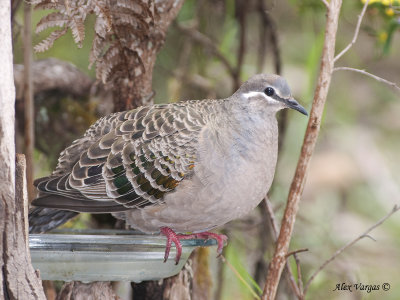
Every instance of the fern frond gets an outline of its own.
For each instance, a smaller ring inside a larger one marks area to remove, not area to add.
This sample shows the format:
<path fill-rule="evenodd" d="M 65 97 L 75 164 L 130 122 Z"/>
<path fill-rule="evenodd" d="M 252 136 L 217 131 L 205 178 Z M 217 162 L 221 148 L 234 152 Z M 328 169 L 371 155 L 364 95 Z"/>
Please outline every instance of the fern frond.
<path fill-rule="evenodd" d="M 46 29 L 50 27 L 56 27 L 54 26 L 64 27 L 69 20 L 68 19 L 65 15 L 58 12 L 54 12 L 45 16 L 41 19 L 37 25 L 36 29 L 36 33 L 39 33 Z"/>
<path fill-rule="evenodd" d="M 153 14 L 149 8 L 148 4 L 141 1 L 123 0 L 119 0 L 117 3 L 117 7 L 124 8 L 130 11 L 138 16 L 139 18 L 148 21 L 145 19 L 149 18 L 154 21 Z"/>
<path fill-rule="evenodd" d="M 108 79 L 113 68 L 118 65 L 124 63 L 122 62 L 123 54 L 122 52 L 121 54 L 120 48 L 117 42 L 112 43 L 102 58 L 102 60 L 97 64 L 96 73 L 96 77 L 101 80 L 102 80 L 103 83 L 106 83 Z"/>
<path fill-rule="evenodd" d="M 119 39 L 125 41 L 123 42 L 128 42 L 133 43 L 137 46 L 144 37 L 145 37 L 144 32 L 136 30 L 136 29 L 131 26 L 121 25 L 116 24 L 115 26 L 114 24 L 114 29 L 117 34 Z"/>
<path fill-rule="evenodd" d="M 102 6 L 101 1 L 95 1 L 94 3 L 93 10 L 96 15 L 99 18 L 103 19 L 107 28 L 107 31 L 110 31 L 112 26 L 112 16 L 110 10 L 105 4 L 103 5 Z"/>
<path fill-rule="evenodd" d="M 54 1 L 50 0 L 31 0 L 29 3 L 32 5 L 37 5 L 45 3 L 46 4 Z"/>
<path fill-rule="evenodd" d="M 143 14 L 144 17 L 146 12 L 147 13 L 140 4 L 140 1 L 124 0 L 120 0 L 117 2 L 117 6 L 129 9 L 130 10 L 139 14 Z M 146 17 L 148 16 L 147 14 Z"/>
<path fill-rule="evenodd" d="M 80 48 L 85 38 L 85 28 L 84 23 L 88 14 L 94 14 L 96 18 L 94 27 L 95 33 L 89 57 L 89 68 L 96 63 L 96 77 L 105 83 L 109 80 L 115 82 L 118 76 L 131 78 L 139 76 L 145 72 L 142 56 L 144 43 L 148 36 L 150 28 L 159 16 L 155 4 L 155 0 L 30 0 L 36 5 L 35 9 L 48 9 L 57 10 L 43 17 L 37 25 L 36 32 L 40 32 L 50 27 L 59 26 L 64 28 L 53 32 L 44 40 L 35 47 L 36 52 L 42 52 L 47 50 L 53 45 L 54 41 L 66 33 L 70 27 L 75 42 Z"/>
<path fill-rule="evenodd" d="M 96 19 L 94 27 L 95 33 L 104 39 L 106 38 L 107 33 L 111 31 L 111 26 L 103 17 L 99 16 Z"/>
<path fill-rule="evenodd" d="M 92 66 L 101 56 L 105 47 L 105 43 L 106 43 L 104 39 L 98 35 L 95 35 L 94 39 L 93 40 L 92 47 L 89 56 L 89 70 Z"/>
<path fill-rule="evenodd" d="M 116 16 L 114 20 L 114 24 L 119 25 L 129 25 L 133 27 L 134 29 L 139 30 L 148 30 L 149 26 L 149 24 L 144 21 L 138 14 L 131 12 L 132 13 L 119 12 L 115 14 Z"/>
<path fill-rule="evenodd" d="M 79 17 L 73 17 L 70 22 L 69 25 L 70 29 L 71 28 L 73 36 L 75 43 L 77 43 L 79 48 L 82 48 L 82 43 L 85 37 L 85 28 L 83 20 Z"/>
<path fill-rule="evenodd" d="M 54 43 L 54 41 L 61 37 L 61 36 L 65 35 L 68 29 L 69 28 L 63 28 L 65 29 L 53 31 L 49 36 L 33 48 L 37 52 L 43 52 L 51 48 Z"/>
<path fill-rule="evenodd" d="M 60 10 L 58 11 L 63 12 L 65 11 L 65 7 L 61 4 L 58 2 L 47 1 L 43 1 L 35 5 L 34 9 L 37 10 L 41 9 L 42 10 Z"/>

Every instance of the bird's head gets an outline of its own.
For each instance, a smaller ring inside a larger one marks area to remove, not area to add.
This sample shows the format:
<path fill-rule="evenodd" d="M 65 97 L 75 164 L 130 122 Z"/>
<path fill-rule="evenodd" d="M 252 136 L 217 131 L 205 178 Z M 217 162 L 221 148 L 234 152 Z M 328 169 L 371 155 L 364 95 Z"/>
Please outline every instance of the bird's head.
<path fill-rule="evenodd" d="M 237 96 L 247 105 L 249 104 L 255 107 L 264 107 L 274 113 L 283 108 L 292 108 L 307 116 L 308 114 L 304 107 L 299 104 L 292 96 L 288 83 L 283 77 L 272 74 L 259 74 L 252 77 L 241 86 L 235 94 Z"/>

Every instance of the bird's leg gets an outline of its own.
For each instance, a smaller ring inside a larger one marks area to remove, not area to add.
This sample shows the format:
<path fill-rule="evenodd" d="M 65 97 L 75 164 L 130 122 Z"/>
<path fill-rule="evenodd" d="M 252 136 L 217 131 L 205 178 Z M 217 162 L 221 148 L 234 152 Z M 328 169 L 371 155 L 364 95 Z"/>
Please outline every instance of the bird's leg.
<path fill-rule="evenodd" d="M 161 233 L 166 236 L 167 240 L 164 258 L 164 263 L 166 262 L 169 256 L 170 250 L 173 241 L 176 247 L 176 251 L 175 264 L 178 264 L 179 261 L 181 256 L 182 250 L 182 246 L 180 242 L 181 237 L 180 239 L 179 235 L 174 232 L 171 228 L 167 227 L 161 227 L 160 230 Z"/>
<path fill-rule="evenodd" d="M 167 240 L 165 253 L 164 258 L 164 262 L 166 262 L 169 256 L 170 250 L 172 245 L 172 241 L 174 243 L 176 247 L 176 251 L 175 264 L 177 265 L 179 262 L 182 252 L 182 246 L 180 240 L 198 238 L 196 234 L 178 234 L 174 232 L 171 228 L 167 227 L 161 227 L 160 230 L 161 233 L 166 236 Z"/>
<path fill-rule="evenodd" d="M 222 252 L 224 245 L 225 242 L 227 242 L 228 238 L 226 235 L 222 234 L 218 234 L 211 232 L 200 232 L 202 233 L 193 234 L 198 238 L 207 240 L 211 239 L 215 239 L 217 241 L 218 245 L 217 251 L 218 255 L 219 256 Z"/>
<path fill-rule="evenodd" d="M 178 264 L 182 253 L 182 246 L 180 240 L 187 239 L 191 239 L 195 238 L 208 240 L 209 239 L 215 239 L 218 244 L 217 253 L 220 255 L 224 246 L 224 242 L 228 240 L 227 236 L 222 234 L 218 234 L 210 232 L 206 232 L 191 234 L 178 234 L 174 232 L 171 228 L 167 227 L 161 227 L 160 230 L 161 233 L 166 236 L 167 240 L 165 253 L 164 258 L 164 262 L 166 262 L 169 256 L 171 245 L 172 247 L 172 242 L 175 244 L 177 253 L 176 252 L 175 263 Z"/>

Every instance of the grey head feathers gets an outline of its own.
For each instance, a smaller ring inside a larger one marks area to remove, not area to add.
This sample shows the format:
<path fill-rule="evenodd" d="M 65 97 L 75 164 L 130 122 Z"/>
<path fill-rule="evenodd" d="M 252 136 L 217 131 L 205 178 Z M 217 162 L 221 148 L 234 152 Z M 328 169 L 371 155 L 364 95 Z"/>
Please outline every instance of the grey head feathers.
<path fill-rule="evenodd" d="M 308 115 L 306 110 L 293 98 L 287 81 L 283 77 L 273 74 L 259 74 L 252 77 L 242 85 L 234 95 L 238 98 L 242 98 L 245 100 L 258 101 L 259 105 L 263 109 L 274 113 L 283 108 L 291 108 L 298 111 L 303 114 Z"/>
<path fill-rule="evenodd" d="M 275 89 L 279 96 L 283 98 L 291 98 L 291 92 L 288 84 L 286 80 L 282 77 L 278 75 L 272 74 L 258 74 L 253 76 L 248 80 L 240 87 L 236 93 L 263 92 L 267 87 L 271 87 Z"/>

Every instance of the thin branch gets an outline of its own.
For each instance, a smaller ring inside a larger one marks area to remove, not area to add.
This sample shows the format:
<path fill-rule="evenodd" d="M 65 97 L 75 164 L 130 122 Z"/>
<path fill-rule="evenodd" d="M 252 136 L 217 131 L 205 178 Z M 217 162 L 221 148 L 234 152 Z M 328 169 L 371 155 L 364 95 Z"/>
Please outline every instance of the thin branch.
<path fill-rule="evenodd" d="M 267 212 L 266 205 L 265 201 L 261 201 L 259 205 L 258 204 L 258 208 L 260 215 L 260 221 L 257 226 L 258 228 L 257 232 L 258 240 L 259 245 L 258 248 L 257 258 L 254 264 L 253 279 L 260 285 L 258 286 L 263 286 L 263 282 L 266 276 L 266 272 L 268 268 L 268 264 L 265 258 L 264 259 L 265 254 L 274 244 L 270 242 L 275 240 L 273 236 L 272 237 L 272 232 L 270 223 L 270 219 Z"/>
<path fill-rule="evenodd" d="M 266 209 L 271 222 L 272 234 L 275 242 L 277 240 L 279 228 L 272 208 L 272 205 L 268 197 L 266 196 L 264 199 L 264 201 L 266 205 Z"/>
<path fill-rule="evenodd" d="M 388 85 L 397 91 L 400 92 L 400 87 L 395 83 L 387 80 L 361 69 L 357 69 L 348 67 L 337 67 L 332 70 L 334 71 L 338 71 L 342 70 L 351 71 L 363 74 L 372 78 L 380 82 L 384 83 Z"/>
<path fill-rule="evenodd" d="M 327 260 L 314 272 L 307 282 L 304 289 L 304 293 L 305 295 L 311 283 L 320 272 L 322 270 L 331 262 L 344 251 L 355 244 L 356 243 L 363 238 L 367 237 L 371 237 L 368 234 L 373 230 L 379 226 L 386 220 L 395 213 L 400 210 L 400 206 L 399 205 L 395 205 L 391 211 L 385 216 L 359 236 L 355 239 L 349 242 L 345 245 L 339 249 Z"/>
<path fill-rule="evenodd" d="M 265 49 L 267 44 L 266 33 L 268 31 L 270 45 L 272 49 L 272 52 L 274 60 L 274 68 L 277 75 L 281 74 L 281 61 L 279 45 L 278 39 L 278 35 L 276 23 L 272 17 L 268 9 L 266 8 L 265 1 L 259 0 L 258 3 L 258 11 L 260 15 L 262 22 L 262 26 L 260 34 L 260 40 L 258 54 L 258 71 L 261 72 L 264 64 L 265 58 Z"/>
<path fill-rule="evenodd" d="M 272 204 L 271 204 L 269 199 L 267 195 L 264 199 L 266 211 L 270 219 L 273 238 L 275 243 L 276 242 L 278 235 L 279 228 L 272 208 Z M 298 299 L 302 299 L 303 295 L 302 294 L 302 288 L 300 289 L 298 284 L 296 284 L 296 279 L 295 281 L 294 276 L 288 262 L 288 260 L 285 267 L 286 268 L 288 281 L 294 293 Z"/>
<path fill-rule="evenodd" d="M 273 0 L 272 8 L 268 9 L 264 0 L 258 0 L 258 10 L 261 20 L 260 39 L 258 53 L 258 72 L 261 72 L 264 66 L 267 42 L 267 32 L 272 49 L 275 73 L 279 75 L 281 74 L 282 65 L 278 37 L 278 32 L 276 23 L 271 16 L 270 12 L 276 3 Z M 262 213 L 269 216 L 271 225 L 274 242 L 276 242 L 279 230 L 273 210 L 267 195 L 262 203 L 266 203 L 260 207 L 266 210 Z M 282 150 L 282 145 L 287 127 L 287 110 L 285 110 L 280 113 L 278 121 L 279 133 L 280 138 L 278 142 L 278 151 Z M 294 278 L 292 271 L 288 262 L 287 261 L 286 268 L 287 280 L 297 298 L 301 299 L 301 294 L 302 288 L 300 289 Z M 261 241 L 264 238 L 260 237 Z"/>
<path fill-rule="evenodd" d="M 307 248 L 301 248 L 303 249 L 299 249 L 292 251 L 291 251 L 286 254 L 286 258 L 288 258 L 293 255 L 303 252 L 306 252 L 310 250 Z"/>
<path fill-rule="evenodd" d="M 297 279 L 298 277 L 297 283 L 299 290 L 302 291 L 301 294 L 302 297 L 299 299 L 304 299 L 305 293 L 304 295 L 303 288 L 303 283 L 301 271 L 301 266 L 300 261 L 297 255 L 298 254 L 294 254 L 294 258 L 296 263 L 297 269 Z"/>
<path fill-rule="evenodd" d="M 247 24 L 246 20 L 247 16 L 247 6 L 248 6 L 246 1 L 237 1 L 238 6 L 236 12 L 236 17 L 239 24 L 239 43 L 237 52 L 236 63 L 236 67 L 235 76 L 233 76 L 233 92 L 237 90 L 240 87 L 241 83 L 240 77 L 244 61 L 244 57 L 246 52 L 246 36 L 247 28 L 246 24 Z"/>
<path fill-rule="evenodd" d="M 24 94 L 24 146 L 25 146 L 24 150 L 26 158 L 26 166 L 27 184 L 28 198 L 30 202 L 33 199 L 36 193 L 33 185 L 34 173 L 34 166 L 33 159 L 35 140 L 34 129 L 35 127 L 33 89 L 32 64 L 32 28 L 31 24 L 32 16 L 32 7 L 28 2 L 24 2 L 24 70 L 25 70 L 23 78 Z"/>
<path fill-rule="evenodd" d="M 367 234 L 365 235 L 363 235 L 362 238 L 368 238 L 376 242 L 377 240 L 371 236 Z"/>
<path fill-rule="evenodd" d="M 352 41 L 337 55 L 336 55 L 334 59 L 334 63 L 348 51 L 355 43 L 357 39 L 359 34 L 359 30 L 364 16 L 368 5 L 369 4 L 369 0 L 367 0 L 364 5 L 360 14 L 358 17 L 358 19 L 356 27 Z"/>
<path fill-rule="evenodd" d="M 334 53 L 339 16 L 342 0 L 330 0 L 327 15 L 324 46 L 322 56 L 319 76 L 307 129 L 296 170 L 290 189 L 287 203 L 283 218 L 279 236 L 276 245 L 275 253 L 269 265 L 268 273 L 262 297 L 263 300 L 275 299 L 277 289 L 283 269 L 286 264 L 286 256 L 292 234 L 302 192 L 305 184 L 307 170 L 314 150 L 320 127 L 323 111 L 329 88 L 334 66 Z"/>
<path fill-rule="evenodd" d="M 321 1 L 325 6 L 328 10 L 329 8 L 329 3 L 325 0 L 321 0 Z"/>
<path fill-rule="evenodd" d="M 234 77 L 236 73 L 235 69 L 230 63 L 224 55 L 220 52 L 216 46 L 216 44 L 208 37 L 197 30 L 193 28 L 183 26 L 176 22 L 175 23 L 175 24 L 178 30 L 179 30 L 190 38 L 191 38 L 196 42 L 202 45 L 208 49 L 216 58 L 218 58 L 225 67 L 232 77 Z"/>

